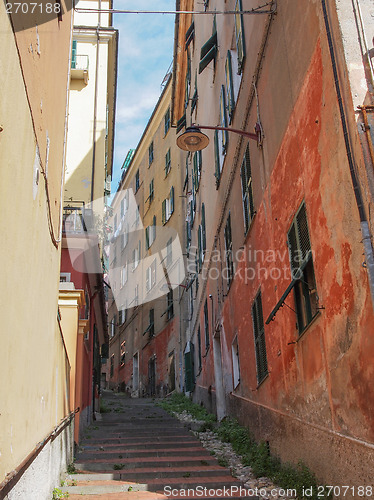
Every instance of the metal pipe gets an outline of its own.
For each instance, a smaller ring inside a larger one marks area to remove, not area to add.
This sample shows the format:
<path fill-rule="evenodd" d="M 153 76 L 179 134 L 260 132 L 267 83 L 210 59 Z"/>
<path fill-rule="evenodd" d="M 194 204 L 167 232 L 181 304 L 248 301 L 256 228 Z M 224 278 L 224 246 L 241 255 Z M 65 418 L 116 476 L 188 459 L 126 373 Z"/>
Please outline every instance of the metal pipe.
<path fill-rule="evenodd" d="M 99 15 L 98 18 L 98 22 L 96 30 L 97 38 L 96 63 L 95 74 L 95 80 L 94 103 L 93 131 L 92 161 L 92 165 L 91 188 L 91 201 L 93 204 L 94 198 L 94 178 L 95 174 L 96 152 L 96 144 L 97 114 L 98 86 L 99 66 L 100 36 L 100 32 L 101 14 L 102 12 L 100 8 L 98 10 Z M 99 7 L 101 7 L 101 0 L 99 0 Z"/>
<path fill-rule="evenodd" d="M 367 109 L 373 109 L 374 107 L 374 106 L 358 106 L 358 107 L 362 112 L 364 121 L 365 129 L 365 133 L 366 133 L 369 150 L 372 163 L 373 168 L 374 166 L 374 150 L 372 140 L 370 134 L 370 128 L 367 117 Z"/>
<path fill-rule="evenodd" d="M 216 130 L 222 131 L 226 131 L 238 134 L 242 136 L 248 137 L 252 139 L 257 141 L 259 139 L 258 138 L 257 134 L 248 132 L 242 130 L 230 128 L 229 127 L 211 126 L 206 126 L 196 125 L 199 129 Z M 192 127 L 194 126 L 193 124 Z"/>
<path fill-rule="evenodd" d="M 355 166 L 349 139 L 347 123 L 343 103 L 338 74 L 334 48 L 333 44 L 329 18 L 326 5 L 326 0 L 321 0 L 322 7 L 326 31 L 334 79 L 336 92 L 338 100 L 340 115 L 349 167 L 356 203 L 358 209 L 365 253 L 366 262 L 366 266 L 368 273 L 369 284 L 371 293 L 372 303 L 374 306 L 374 258 L 369 227 L 360 188 L 355 170 Z"/>
<path fill-rule="evenodd" d="M 20 464 L 18 467 L 9 473 L 2 483 L 0 483 L 0 500 L 4 499 L 5 497 L 20 479 L 22 475 L 28 467 L 35 459 L 43 449 L 49 441 L 53 440 L 68 426 L 75 416 L 75 414 L 79 412 L 80 408 L 78 407 L 73 411 L 60 422 L 47 436 L 43 441 L 39 442 L 36 446 L 27 456 Z"/>

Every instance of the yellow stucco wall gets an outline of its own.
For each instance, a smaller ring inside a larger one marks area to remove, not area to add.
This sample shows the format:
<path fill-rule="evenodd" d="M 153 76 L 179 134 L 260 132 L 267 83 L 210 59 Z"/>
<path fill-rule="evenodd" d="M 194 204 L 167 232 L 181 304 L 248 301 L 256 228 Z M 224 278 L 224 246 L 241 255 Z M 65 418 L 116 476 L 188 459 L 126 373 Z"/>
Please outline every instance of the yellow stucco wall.
<path fill-rule="evenodd" d="M 0 104 L 1 125 L 3 130 L 0 134 L 0 161 L 2 176 L 0 187 L 0 199 L 2 244 L 0 254 L 3 265 L 0 295 L 0 314 L 1 320 L 0 349 L 2 356 L 0 367 L 0 483 L 68 413 L 67 390 L 69 370 L 57 320 L 57 310 L 60 250 L 53 245 L 48 223 L 45 181 L 41 175 L 33 195 L 33 182 L 36 141 L 40 143 L 41 161 L 45 164 L 45 144 L 47 129 L 50 140 L 50 151 L 48 175 L 52 223 L 56 238 L 58 234 L 63 153 L 70 28 L 70 13 L 66 14 L 62 23 L 55 22 L 40 26 L 39 37 L 41 52 L 37 57 L 28 50 L 35 39 L 35 28 L 18 33 L 16 38 L 23 67 L 24 83 L 14 37 L 3 3 L 0 3 L 0 38 L 2 49 L 0 64 L 0 78 L 2 93 Z M 51 59 L 52 46 L 54 55 Z"/>

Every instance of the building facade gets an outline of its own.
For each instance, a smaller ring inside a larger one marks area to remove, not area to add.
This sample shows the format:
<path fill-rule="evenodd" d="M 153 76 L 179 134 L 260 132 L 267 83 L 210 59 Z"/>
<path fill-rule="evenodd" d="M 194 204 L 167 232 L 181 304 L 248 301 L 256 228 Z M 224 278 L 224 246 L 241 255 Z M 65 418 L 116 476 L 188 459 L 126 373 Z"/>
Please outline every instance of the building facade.
<path fill-rule="evenodd" d="M 169 77 L 136 150 L 130 154 L 125 162 L 121 181 L 112 204 L 112 221 L 113 235 L 110 247 L 110 275 L 111 297 L 109 301 L 110 359 L 109 387 L 136 397 L 143 396 L 165 395 L 181 385 L 181 353 L 183 342 L 181 336 L 183 320 L 179 305 L 185 284 L 184 264 L 180 239 L 181 229 L 184 225 L 181 207 L 183 207 L 182 188 L 184 168 L 181 162 L 182 155 L 176 144 L 175 128 L 171 128 L 171 101 L 172 79 Z"/>
<path fill-rule="evenodd" d="M 112 15 L 86 11 L 99 8 L 99 4 L 81 0 L 76 4 L 72 42 L 68 132 L 64 198 L 64 218 L 60 278 L 65 295 L 80 290 L 84 299 L 78 310 L 75 396 L 81 411 L 77 414 L 74 438 L 77 444 L 84 428 L 91 423 L 99 409 L 99 398 L 101 382 L 102 364 L 107 358 L 108 337 L 105 281 L 103 277 L 105 266 L 103 250 L 106 240 L 107 199 L 110 193 L 113 159 L 114 123 L 115 115 L 118 47 L 118 31 L 112 27 Z M 112 2 L 100 2 L 102 10 L 111 8 Z"/>
<path fill-rule="evenodd" d="M 177 1 L 177 10 L 209 10 L 212 15 L 177 16 L 176 23 L 172 120 L 179 130 L 198 123 L 211 141 L 200 153 L 186 153 L 186 234 L 187 270 L 196 266 L 195 281 L 184 294 L 183 305 L 191 319 L 185 332 L 184 389 L 197 402 L 216 412 L 218 417 L 233 416 L 249 427 L 258 440 L 268 441 L 271 452 L 290 462 L 304 461 L 325 483 L 360 485 L 370 483 L 374 436 L 372 372 L 373 290 L 372 207 L 373 193 L 372 115 L 373 95 L 373 47 L 368 35 L 374 30 L 368 2 L 270 2 L 264 6 L 238 0 L 206 2 L 202 5 L 189 0 Z M 229 128 L 254 134 L 250 137 L 221 129 Z M 205 131 L 203 126 L 217 127 L 215 131 Z"/>
<path fill-rule="evenodd" d="M 67 347 L 71 340 L 63 333 L 58 309 L 64 166 L 67 129 L 67 112 L 70 75 L 69 64 L 71 40 L 71 2 L 62 0 L 59 4 L 64 13 L 54 11 L 49 13 L 42 8 L 24 16 L 15 12 L 7 13 L 4 3 L 0 5 L 0 36 L 3 49 L 0 62 L 0 78 L 2 83 L 0 142 L 0 161 L 2 168 L 1 194 L 0 199 L 2 214 L 1 227 L 3 238 L 0 252 L 5 262 L 0 303 L 1 307 L 2 329 L 0 340 L 1 351 L 4 355 L 0 369 L 1 377 L 0 498 L 48 498 L 72 459 L 73 445 L 73 401 L 69 386 L 72 367 Z"/>

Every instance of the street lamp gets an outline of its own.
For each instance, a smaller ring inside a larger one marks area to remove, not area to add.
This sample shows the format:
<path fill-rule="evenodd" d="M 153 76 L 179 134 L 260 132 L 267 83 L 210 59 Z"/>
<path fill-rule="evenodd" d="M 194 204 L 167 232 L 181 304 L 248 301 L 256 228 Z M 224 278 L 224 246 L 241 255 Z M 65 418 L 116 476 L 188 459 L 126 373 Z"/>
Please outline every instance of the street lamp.
<path fill-rule="evenodd" d="M 205 134 L 201 132 L 201 129 L 226 131 L 231 132 L 256 140 L 259 145 L 261 144 L 263 138 L 261 125 L 258 122 L 255 127 L 256 134 L 232 128 L 215 126 L 198 126 L 194 125 L 186 128 L 185 132 L 178 137 L 176 142 L 179 148 L 188 151 L 193 152 L 201 150 L 207 147 L 209 143 L 209 137 Z"/>

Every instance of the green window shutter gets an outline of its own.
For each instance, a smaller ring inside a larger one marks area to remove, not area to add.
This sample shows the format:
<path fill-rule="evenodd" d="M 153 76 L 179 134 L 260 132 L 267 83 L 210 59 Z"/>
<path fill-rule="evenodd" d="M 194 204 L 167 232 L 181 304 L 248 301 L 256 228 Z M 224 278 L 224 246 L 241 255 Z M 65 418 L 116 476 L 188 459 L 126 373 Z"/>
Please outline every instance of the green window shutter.
<path fill-rule="evenodd" d="M 197 72 L 195 75 L 195 82 L 194 93 L 191 102 L 191 115 L 196 107 L 198 99 L 197 82 Z"/>
<path fill-rule="evenodd" d="M 227 55 L 225 66 L 226 91 L 227 104 L 229 123 L 231 123 L 235 106 L 235 101 L 233 84 L 232 65 L 231 56 L 231 52 L 232 51 L 228 50 Z"/>
<path fill-rule="evenodd" d="M 186 171 L 184 183 L 183 187 L 183 191 L 185 190 L 188 185 L 189 172 L 188 169 L 188 155 L 186 158 Z"/>
<path fill-rule="evenodd" d="M 204 253 L 206 250 L 206 231 L 205 212 L 205 205 L 206 204 L 202 203 L 201 212 L 201 217 L 202 235 L 202 247 Z"/>
<path fill-rule="evenodd" d="M 295 271 L 300 268 L 303 263 L 311 257 L 311 247 L 307 219 L 305 204 L 303 203 L 296 216 L 288 234 L 288 242 L 290 253 L 290 258 L 292 271 Z M 296 278 L 295 272 L 294 274 Z"/>
<path fill-rule="evenodd" d="M 243 14 L 235 14 L 235 32 L 237 52 L 238 64 L 238 74 L 241 74 L 243 69 L 244 61 L 246 53 L 245 44 L 244 30 L 243 21 Z M 236 0 L 235 11 L 242 11 L 242 0 Z"/>
<path fill-rule="evenodd" d="M 162 224 L 164 225 L 166 222 L 166 200 L 163 200 L 162 205 Z"/>
<path fill-rule="evenodd" d="M 195 34 L 195 28 L 194 21 L 192 21 L 192 22 L 186 33 L 185 38 L 185 50 L 188 47 L 194 38 Z"/>
<path fill-rule="evenodd" d="M 77 41 L 75 40 L 73 40 L 72 45 L 72 53 L 71 64 L 71 68 L 74 69 L 76 68 L 76 64 L 77 58 L 76 59 L 77 53 Z"/>
<path fill-rule="evenodd" d="M 202 228 L 200 224 L 198 227 L 198 270 L 200 271 L 202 267 Z"/>
<path fill-rule="evenodd" d="M 208 41 L 202 46 L 200 56 L 199 70 L 199 74 L 204 70 L 211 61 L 216 59 L 217 51 L 217 32 L 215 31 Z"/>
<path fill-rule="evenodd" d="M 170 192 L 170 213 L 171 215 L 174 211 L 174 188 L 172 185 Z"/>
<path fill-rule="evenodd" d="M 145 232 L 146 248 L 148 251 L 149 247 L 149 231 L 150 227 L 148 227 L 150 226 L 146 227 Z"/>
<path fill-rule="evenodd" d="M 219 147 L 218 132 L 216 129 L 214 136 L 214 141 L 215 161 L 215 169 L 216 185 L 217 190 L 219 185 L 220 179 L 220 158 Z"/>
<path fill-rule="evenodd" d="M 152 228 L 153 232 L 153 242 L 156 238 L 156 216 L 154 216 L 153 219 L 153 224 Z"/>
<path fill-rule="evenodd" d="M 199 367 L 199 371 L 201 370 L 202 366 L 202 360 L 201 343 L 201 330 L 200 326 L 199 326 L 197 334 L 198 344 L 198 355 Z"/>
<path fill-rule="evenodd" d="M 205 336 L 205 343 L 206 349 L 207 351 L 210 345 L 209 328 L 209 327 L 208 304 L 206 299 L 205 301 L 204 308 L 204 316 Z"/>
<path fill-rule="evenodd" d="M 252 309 L 253 326 L 256 358 L 257 372 L 258 382 L 260 383 L 264 379 L 268 372 L 266 351 L 265 332 L 264 327 L 262 305 L 261 292 L 259 292 L 254 302 Z"/>
<path fill-rule="evenodd" d="M 186 114 L 185 114 L 178 120 L 177 124 L 177 128 L 176 132 L 179 133 L 186 125 Z"/>
<path fill-rule="evenodd" d="M 254 205 L 253 198 L 252 179 L 251 172 L 250 155 L 249 146 L 248 144 L 246 150 L 241 167 L 242 198 L 243 202 L 244 222 L 245 229 L 245 233 L 247 233 L 252 219 L 254 214 Z"/>
<path fill-rule="evenodd" d="M 225 98 L 225 89 L 223 85 L 222 85 L 221 89 L 220 100 L 220 121 L 221 127 L 227 127 L 228 124 L 227 119 L 226 105 Z M 223 154 L 225 153 L 227 148 L 228 142 L 228 131 L 222 131 L 222 149 Z"/>

